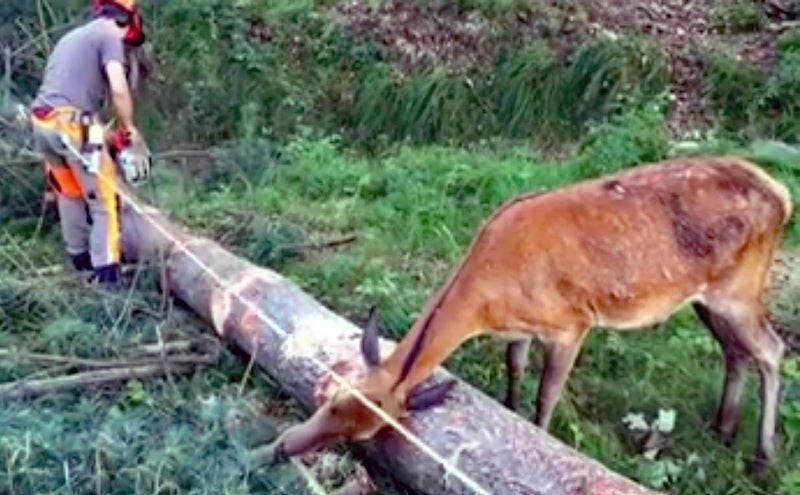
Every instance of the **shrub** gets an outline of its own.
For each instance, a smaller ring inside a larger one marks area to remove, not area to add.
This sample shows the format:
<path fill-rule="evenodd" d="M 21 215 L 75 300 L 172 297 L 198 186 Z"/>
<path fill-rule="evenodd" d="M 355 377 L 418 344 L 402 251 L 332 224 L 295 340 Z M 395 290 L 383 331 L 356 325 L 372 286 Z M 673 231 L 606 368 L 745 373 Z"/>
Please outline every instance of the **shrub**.
<path fill-rule="evenodd" d="M 800 29 L 794 29 L 784 33 L 779 37 L 778 44 L 778 50 L 780 54 L 799 53 L 800 51 Z"/>
<path fill-rule="evenodd" d="M 702 56 L 704 60 L 704 90 L 711 102 L 713 110 L 723 128 L 727 131 L 734 133 L 741 133 L 754 123 L 756 117 L 753 103 L 763 93 L 766 82 L 766 76 L 755 67 L 724 53 L 707 53 Z"/>
<path fill-rule="evenodd" d="M 746 0 L 732 5 L 722 6 L 714 10 L 712 16 L 714 25 L 717 30 L 727 33 L 737 33 L 757 31 L 763 26 L 767 19 L 763 10 L 759 4 L 755 2 Z"/>
<path fill-rule="evenodd" d="M 617 116 L 607 123 L 598 126 L 592 129 L 581 146 L 580 155 L 576 160 L 580 177 L 592 177 L 612 172 L 619 169 L 660 160 L 666 156 L 669 148 L 669 138 L 666 128 L 666 105 L 662 102 L 654 100 L 636 109 Z"/>
<path fill-rule="evenodd" d="M 764 88 L 764 92 L 759 101 L 758 111 L 760 116 L 758 134 L 762 136 L 769 137 L 796 142 L 800 141 L 800 51 L 787 50 L 780 54 L 780 59 L 776 70 L 768 80 Z"/>

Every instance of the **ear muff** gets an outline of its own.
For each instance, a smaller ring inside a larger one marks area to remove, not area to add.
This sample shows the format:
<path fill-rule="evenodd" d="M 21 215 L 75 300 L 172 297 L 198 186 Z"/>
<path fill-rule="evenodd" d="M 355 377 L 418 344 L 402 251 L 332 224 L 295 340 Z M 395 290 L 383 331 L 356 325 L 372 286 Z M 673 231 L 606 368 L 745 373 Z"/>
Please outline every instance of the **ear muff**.
<path fill-rule="evenodd" d="M 141 14 L 135 9 L 131 14 L 127 32 L 125 33 L 124 42 L 129 45 L 136 47 L 138 47 L 144 44 L 146 38 L 143 29 L 143 20 Z"/>

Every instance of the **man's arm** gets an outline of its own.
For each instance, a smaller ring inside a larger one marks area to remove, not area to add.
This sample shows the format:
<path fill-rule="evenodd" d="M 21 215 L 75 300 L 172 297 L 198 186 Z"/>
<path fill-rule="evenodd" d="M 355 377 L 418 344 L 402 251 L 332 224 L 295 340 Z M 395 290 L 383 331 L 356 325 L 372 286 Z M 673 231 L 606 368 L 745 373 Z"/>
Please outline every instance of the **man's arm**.
<path fill-rule="evenodd" d="M 133 114 L 133 101 L 122 63 L 115 60 L 107 63 L 105 67 L 110 87 L 112 100 L 122 125 L 132 133 L 138 133 L 134 123 Z"/>

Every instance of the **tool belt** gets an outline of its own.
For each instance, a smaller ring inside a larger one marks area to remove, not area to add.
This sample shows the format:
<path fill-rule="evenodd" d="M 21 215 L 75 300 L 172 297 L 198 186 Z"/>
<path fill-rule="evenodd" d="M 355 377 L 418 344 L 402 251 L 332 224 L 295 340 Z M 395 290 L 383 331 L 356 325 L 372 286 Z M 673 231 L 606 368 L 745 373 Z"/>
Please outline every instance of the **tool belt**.
<path fill-rule="evenodd" d="M 38 106 L 30 109 L 35 123 L 40 126 L 51 129 L 58 129 L 60 124 L 65 124 L 69 126 L 79 126 L 82 133 L 82 141 L 85 140 L 85 133 L 89 125 L 93 122 L 94 116 L 92 112 L 84 111 L 71 106 L 52 107 L 50 106 Z"/>

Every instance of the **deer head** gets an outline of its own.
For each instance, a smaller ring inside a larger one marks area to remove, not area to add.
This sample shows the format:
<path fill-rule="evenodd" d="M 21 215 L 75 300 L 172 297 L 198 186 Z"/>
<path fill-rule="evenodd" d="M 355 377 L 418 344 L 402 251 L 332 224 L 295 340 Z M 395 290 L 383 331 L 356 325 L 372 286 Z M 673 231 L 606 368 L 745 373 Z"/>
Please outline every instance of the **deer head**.
<path fill-rule="evenodd" d="M 447 393 L 458 382 L 451 380 L 424 388 L 416 387 L 408 393 L 399 385 L 399 378 L 383 367 L 380 355 L 377 309 L 372 307 L 361 341 L 361 355 L 367 367 L 367 373 L 363 380 L 353 389 L 342 387 L 306 421 L 287 430 L 275 441 L 283 454 L 291 456 L 314 450 L 332 441 L 362 441 L 370 439 L 388 424 L 386 418 L 399 419 L 405 418 L 409 412 L 427 409 L 443 402 Z M 384 414 L 379 414 L 374 408 L 379 409 Z M 368 400 L 375 408 L 367 405 Z"/>

